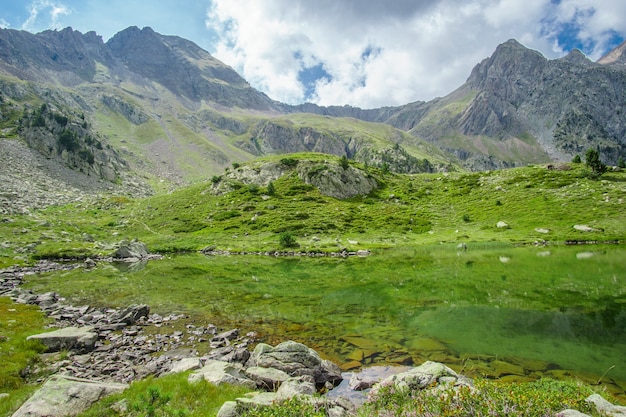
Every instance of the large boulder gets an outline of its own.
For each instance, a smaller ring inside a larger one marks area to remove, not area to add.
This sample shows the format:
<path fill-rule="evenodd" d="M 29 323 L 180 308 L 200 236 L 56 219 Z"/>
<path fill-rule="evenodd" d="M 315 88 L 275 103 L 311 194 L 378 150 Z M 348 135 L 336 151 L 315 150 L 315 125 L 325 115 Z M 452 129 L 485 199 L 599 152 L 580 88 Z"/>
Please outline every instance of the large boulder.
<path fill-rule="evenodd" d="M 313 377 L 316 384 L 321 385 L 329 382 L 336 386 L 342 379 L 340 368 L 335 364 L 329 361 L 321 359 L 318 353 L 312 349 L 300 343 L 292 341 L 288 341 L 279 344 L 275 347 L 261 343 L 256 346 L 247 364 L 250 367 L 256 367 L 273 368 L 281 370 L 291 376 L 296 376 L 309 375 Z"/>
<path fill-rule="evenodd" d="M 202 368 L 193 372 L 189 375 L 188 380 L 190 383 L 194 383 L 205 380 L 216 385 L 224 384 L 239 385 L 252 389 L 256 388 L 257 384 L 246 376 L 242 365 L 238 363 L 223 362 L 223 361 L 208 360 Z"/>
<path fill-rule="evenodd" d="M 127 260 L 139 260 L 146 259 L 150 256 L 147 248 L 145 244 L 136 240 L 129 241 L 127 240 L 122 240 L 117 246 L 117 248 L 113 254 L 114 259 L 115 258 Z"/>
<path fill-rule="evenodd" d="M 138 305 L 132 305 L 122 310 L 118 311 L 111 315 L 109 321 L 112 323 L 124 323 L 128 325 L 132 325 L 136 323 L 140 318 L 144 317 L 148 317 L 150 310 L 149 306 L 144 304 Z"/>
<path fill-rule="evenodd" d="M 108 395 L 124 391 L 129 386 L 125 384 L 92 381 L 64 376 L 53 376 L 28 400 L 14 413 L 12 417 L 51 417 L 74 416 L 89 408 L 95 402 Z"/>
<path fill-rule="evenodd" d="M 404 372 L 390 376 L 384 379 L 379 383 L 373 386 L 371 392 L 372 396 L 377 394 L 381 386 L 395 385 L 400 388 L 407 388 L 410 390 L 419 390 L 440 384 L 467 385 L 471 386 L 472 384 L 470 380 L 460 375 L 442 363 L 427 361 L 421 365 Z"/>
<path fill-rule="evenodd" d="M 56 352 L 64 350 L 74 350 L 82 352 L 88 352 L 93 350 L 98 339 L 98 334 L 94 331 L 93 327 L 87 326 L 85 327 L 68 327 L 45 333 L 29 336 L 26 340 L 37 340 L 44 344 L 47 348 L 47 352 Z"/>

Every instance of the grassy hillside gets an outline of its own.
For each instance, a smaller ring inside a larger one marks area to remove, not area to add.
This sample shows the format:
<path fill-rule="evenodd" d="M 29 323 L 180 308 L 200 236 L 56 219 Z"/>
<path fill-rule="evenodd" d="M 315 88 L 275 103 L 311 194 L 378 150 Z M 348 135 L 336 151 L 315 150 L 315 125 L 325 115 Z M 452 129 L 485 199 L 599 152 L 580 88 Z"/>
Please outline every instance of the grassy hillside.
<path fill-rule="evenodd" d="M 297 242 L 300 250 L 329 252 L 343 249 L 372 249 L 400 245 L 416 245 L 437 242 L 477 242 L 494 241 L 524 243 L 539 241 L 562 242 L 568 240 L 593 241 L 623 240 L 626 235 L 626 215 L 624 211 L 626 192 L 626 172 L 605 173 L 600 180 L 588 179 L 586 167 L 572 163 L 569 170 L 550 170 L 543 166 L 532 166 L 507 170 L 476 173 L 397 175 L 361 166 L 380 186 L 370 195 L 343 200 L 325 196 L 314 186 L 304 183 L 293 170 L 272 182 L 273 194 L 265 187 L 215 176 L 212 180 L 165 194 L 143 199 L 113 197 L 50 208 L 27 215 L 6 219 L 1 230 L 0 265 L 7 265 L 42 257 L 80 257 L 110 254 L 112 244 L 124 238 L 143 240 L 153 252 L 193 251 L 212 246 L 219 250 L 248 251 L 281 249 L 280 235 L 288 234 Z M 325 155 L 300 155 L 299 158 L 318 160 L 321 171 L 323 164 L 339 164 L 341 160 Z M 218 181 L 228 181 L 231 191 L 220 195 L 215 193 Z M 594 230 L 587 232 L 576 230 L 573 225 L 586 225 Z M 263 161 L 276 162 L 280 157 L 268 157 Z M 297 165 L 298 158 L 288 158 L 287 162 Z M 509 227 L 497 227 L 497 222 L 505 222 Z"/>

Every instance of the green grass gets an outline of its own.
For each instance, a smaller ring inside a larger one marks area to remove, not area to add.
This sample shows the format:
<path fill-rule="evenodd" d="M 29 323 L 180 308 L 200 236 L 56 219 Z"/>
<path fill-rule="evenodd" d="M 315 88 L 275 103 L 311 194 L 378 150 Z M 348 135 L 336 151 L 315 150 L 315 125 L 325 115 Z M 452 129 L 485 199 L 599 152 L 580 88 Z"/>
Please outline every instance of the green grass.
<path fill-rule="evenodd" d="M 292 234 L 303 251 L 331 251 L 339 249 L 349 240 L 358 241 L 355 249 L 427 244 L 441 242 L 486 242 L 531 243 L 537 240 L 560 242 L 568 240 L 623 240 L 626 235 L 626 215 L 624 209 L 626 194 L 626 172 L 605 173 L 598 181 L 588 179 L 586 167 L 575 163 L 569 171 L 548 170 L 543 165 L 489 172 L 405 175 L 383 174 L 379 169 L 367 168 L 368 174 L 377 180 L 379 188 L 370 195 L 341 200 L 322 195 L 318 189 L 302 182 L 294 172 L 273 181 L 275 194 L 268 199 L 266 187 L 252 187 L 229 179 L 233 191 L 222 195 L 214 195 L 211 181 L 144 199 L 110 198 L 45 209 L 26 216 L 13 216 L 0 232 L 0 238 L 7 243 L 0 248 L 0 265 L 10 265 L 21 259 L 99 256 L 111 252 L 106 247 L 124 238 L 137 238 L 146 242 L 151 250 L 157 252 L 195 251 L 211 244 L 222 250 L 275 250 L 280 248 L 279 235 L 285 232 Z M 337 158 L 326 155 L 300 154 L 291 157 L 318 161 L 322 164 L 339 163 Z M 578 232 L 572 227 L 577 224 L 586 224 L 598 230 L 593 232 Z M 266 157 L 254 164 L 279 161 L 281 157 Z M 509 228 L 499 229 L 495 226 L 500 220 L 509 223 Z M 32 249 L 24 254 L 15 252 L 29 245 Z M 94 242 L 85 239 L 85 234 L 92 235 Z M 547 234 L 535 229 L 548 229 Z"/>
<path fill-rule="evenodd" d="M 21 404 L 38 387 L 34 381 L 39 375 L 28 375 L 24 377 L 22 371 L 28 367 L 35 368 L 39 362 L 38 354 L 44 351 L 44 347 L 40 343 L 32 341 L 26 341 L 26 337 L 44 331 L 44 326 L 49 322 L 37 307 L 15 304 L 7 297 L 0 297 L 0 393 L 8 393 L 8 397 L 0 399 L 0 416 L 11 415 Z"/>
<path fill-rule="evenodd" d="M 233 400 L 246 394 L 250 390 L 240 387 L 224 385 L 216 386 L 205 381 L 192 384 L 187 382 L 188 373 L 184 373 L 156 378 L 151 377 L 131 384 L 130 388 L 122 393 L 107 397 L 97 403 L 88 410 L 80 414 L 81 417 L 115 417 L 121 415 L 132 417 L 197 416 L 215 416 L 224 402 Z"/>

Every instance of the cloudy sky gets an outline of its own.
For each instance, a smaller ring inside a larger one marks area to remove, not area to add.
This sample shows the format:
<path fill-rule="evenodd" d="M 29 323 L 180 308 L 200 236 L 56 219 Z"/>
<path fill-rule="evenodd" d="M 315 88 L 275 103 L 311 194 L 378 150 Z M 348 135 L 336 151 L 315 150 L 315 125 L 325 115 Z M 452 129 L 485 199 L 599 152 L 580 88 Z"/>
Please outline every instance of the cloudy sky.
<path fill-rule="evenodd" d="M 401 104 L 446 95 L 465 81 L 474 65 L 492 54 L 498 44 L 513 38 L 551 58 L 560 57 L 578 47 L 594 61 L 626 38 L 626 0 L 274 0 L 4 0 L 0 11 L 0 27 L 35 32 L 69 26 L 82 32 L 95 31 L 106 40 L 128 26 L 149 26 L 159 33 L 184 37 L 193 41 L 236 70 L 254 86 L 274 99 L 293 104 L 309 101 L 324 105 L 350 105 L 368 108 Z"/>

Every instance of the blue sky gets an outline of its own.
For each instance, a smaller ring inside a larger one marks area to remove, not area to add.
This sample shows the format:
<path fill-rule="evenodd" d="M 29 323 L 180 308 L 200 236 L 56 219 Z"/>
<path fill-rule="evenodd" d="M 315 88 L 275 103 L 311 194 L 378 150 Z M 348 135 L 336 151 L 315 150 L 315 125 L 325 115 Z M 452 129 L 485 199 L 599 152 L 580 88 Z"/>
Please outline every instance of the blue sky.
<path fill-rule="evenodd" d="M 428 100 L 451 92 L 465 81 L 474 65 L 493 53 L 498 44 L 513 38 L 551 58 L 560 57 L 577 47 L 594 61 L 622 42 L 626 35 L 626 0 L 254 0 L 4 0 L 0 13 L 0 27 L 34 32 L 70 26 L 82 32 L 95 31 L 105 40 L 129 26 L 149 26 L 159 33 L 184 37 L 193 41 L 235 69 L 255 87 L 275 99 L 293 104 L 310 101 L 325 105 L 352 105 L 367 108 L 403 104 L 418 100 Z"/>

